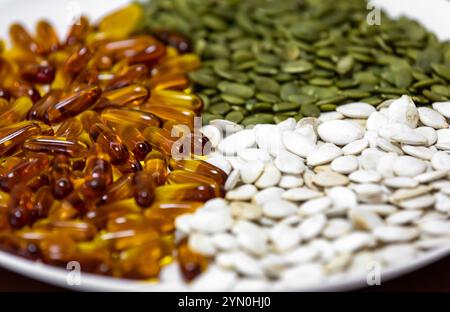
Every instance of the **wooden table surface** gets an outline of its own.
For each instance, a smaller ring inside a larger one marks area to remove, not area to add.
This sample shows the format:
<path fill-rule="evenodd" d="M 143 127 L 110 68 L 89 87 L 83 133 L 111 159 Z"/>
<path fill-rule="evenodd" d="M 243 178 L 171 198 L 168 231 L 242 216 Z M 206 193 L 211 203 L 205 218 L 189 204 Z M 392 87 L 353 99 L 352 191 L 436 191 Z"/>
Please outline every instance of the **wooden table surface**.
<path fill-rule="evenodd" d="M 375 286 L 362 290 L 371 292 L 374 291 L 405 291 L 420 292 L 424 291 L 445 292 L 450 292 L 450 256 L 442 260 L 420 270 L 394 280 L 380 284 L 382 286 Z M 2 269 L 0 269 L 0 291 L 4 292 L 7 291 L 65 291 L 63 289 L 42 283 L 36 281 L 13 273 Z"/>

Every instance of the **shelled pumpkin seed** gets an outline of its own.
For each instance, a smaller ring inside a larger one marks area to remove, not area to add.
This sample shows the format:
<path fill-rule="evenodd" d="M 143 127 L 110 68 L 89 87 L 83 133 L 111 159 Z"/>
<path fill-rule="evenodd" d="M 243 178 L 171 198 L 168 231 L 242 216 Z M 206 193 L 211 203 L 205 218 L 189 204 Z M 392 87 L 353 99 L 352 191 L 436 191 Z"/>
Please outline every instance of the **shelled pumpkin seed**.
<path fill-rule="evenodd" d="M 204 107 L 206 120 L 219 116 L 243 123 L 279 122 L 283 120 L 280 114 L 315 116 L 322 111 L 331 111 L 338 105 L 352 102 L 356 100 L 376 105 L 387 99 L 395 98 L 402 94 L 409 94 L 418 104 L 426 105 L 436 101 L 447 101 L 450 97 L 450 42 L 439 42 L 436 36 L 416 22 L 406 18 L 394 20 L 382 13 L 380 26 L 370 26 L 366 19 L 368 12 L 365 0 L 287 0 L 281 1 L 259 0 L 222 0 L 142 0 L 147 17 L 142 30 L 150 32 L 163 28 L 180 32 L 191 38 L 194 51 L 202 57 L 203 67 L 190 75 L 200 96 L 209 103 Z M 270 119 L 267 114 L 276 114 Z M 233 109 L 239 106 L 240 110 Z"/>

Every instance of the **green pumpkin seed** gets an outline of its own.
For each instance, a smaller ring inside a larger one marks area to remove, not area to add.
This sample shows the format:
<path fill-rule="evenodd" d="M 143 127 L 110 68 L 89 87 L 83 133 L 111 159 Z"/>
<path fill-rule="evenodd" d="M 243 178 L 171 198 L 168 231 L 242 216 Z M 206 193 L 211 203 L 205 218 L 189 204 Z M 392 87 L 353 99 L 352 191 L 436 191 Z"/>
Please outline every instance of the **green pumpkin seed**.
<path fill-rule="evenodd" d="M 218 84 L 218 89 L 224 93 L 227 93 L 238 97 L 245 98 L 249 98 L 253 97 L 254 93 L 254 92 L 253 88 L 243 84 L 232 83 L 230 82 L 223 81 Z"/>
<path fill-rule="evenodd" d="M 213 114 L 218 115 L 223 115 L 227 113 L 231 110 L 231 108 L 230 104 L 226 103 L 217 103 L 219 104 L 214 104 L 210 106 L 208 111 Z"/>
<path fill-rule="evenodd" d="M 317 100 L 317 98 L 313 96 L 302 94 L 293 94 L 288 96 L 288 101 L 302 105 L 303 104 L 314 104 Z"/>
<path fill-rule="evenodd" d="M 355 62 L 353 57 L 351 55 L 347 55 L 342 58 L 339 61 L 336 66 L 336 70 L 339 74 L 344 75 L 348 73 L 352 70 L 353 67 Z"/>
<path fill-rule="evenodd" d="M 255 77 L 254 81 L 256 89 L 263 92 L 274 93 L 278 94 L 280 91 L 281 86 L 280 85 L 276 80 L 266 77 Z"/>
<path fill-rule="evenodd" d="M 300 107 L 300 104 L 291 102 L 281 102 L 273 105 L 272 110 L 275 112 L 282 112 L 296 110 Z"/>
<path fill-rule="evenodd" d="M 246 127 L 252 125 L 268 123 L 273 123 L 274 121 L 273 115 L 269 114 L 254 114 L 256 115 L 246 117 L 241 123 L 242 125 Z"/>
<path fill-rule="evenodd" d="M 189 78 L 194 82 L 204 87 L 210 88 L 214 88 L 219 84 L 220 80 L 213 76 L 199 71 L 195 72 L 193 72 L 189 73 Z"/>
<path fill-rule="evenodd" d="M 233 111 L 229 113 L 225 116 L 225 119 L 232 122 L 239 123 L 244 119 L 244 114 L 242 112 L 238 111 Z"/>
<path fill-rule="evenodd" d="M 450 86 L 438 85 L 433 85 L 431 88 L 431 90 L 432 92 L 446 97 L 450 97 Z"/>
<path fill-rule="evenodd" d="M 241 105 L 245 104 L 245 100 L 243 98 L 236 96 L 232 94 L 228 94 L 224 93 L 222 94 L 221 95 L 221 99 L 226 102 L 232 104 L 237 105 Z"/>
<path fill-rule="evenodd" d="M 275 103 L 280 101 L 280 99 L 277 95 L 270 93 L 257 93 L 255 98 L 261 101 L 271 103 Z"/>
<path fill-rule="evenodd" d="M 312 70 L 313 66 L 312 64 L 306 61 L 302 60 L 297 60 L 299 61 L 294 61 L 288 62 L 281 64 L 281 70 L 286 73 L 291 73 L 289 74 L 298 73 L 296 74 L 308 72 Z"/>
<path fill-rule="evenodd" d="M 444 65 L 438 64 L 432 64 L 431 66 L 434 72 L 441 77 L 450 82 L 450 67 Z"/>
<path fill-rule="evenodd" d="M 448 101 L 448 98 L 444 96 L 440 95 L 429 90 L 424 90 L 423 93 L 424 96 L 430 100 L 434 102 L 444 102 Z"/>
<path fill-rule="evenodd" d="M 333 104 L 324 104 L 319 106 L 320 110 L 324 112 L 333 111 L 335 110 L 337 106 Z"/>
<path fill-rule="evenodd" d="M 300 112 L 301 114 L 307 117 L 318 117 L 320 114 L 320 109 L 318 106 L 311 104 L 303 104 L 302 106 L 301 104 Z"/>

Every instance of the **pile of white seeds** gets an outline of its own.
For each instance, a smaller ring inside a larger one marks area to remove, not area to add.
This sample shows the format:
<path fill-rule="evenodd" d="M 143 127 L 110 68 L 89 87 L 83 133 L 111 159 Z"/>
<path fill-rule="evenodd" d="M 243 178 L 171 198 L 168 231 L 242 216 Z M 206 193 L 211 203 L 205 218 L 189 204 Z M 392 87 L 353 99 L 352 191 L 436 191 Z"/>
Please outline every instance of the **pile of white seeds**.
<path fill-rule="evenodd" d="M 450 119 L 450 103 L 435 103 L 432 108 L 417 107 L 409 97 L 404 96 L 397 100 L 386 101 L 376 109 L 369 104 L 355 103 L 339 106 L 336 112 L 323 113 L 320 118 L 304 118 L 297 123 L 293 118 L 276 125 L 260 124 L 249 130 L 223 120 L 217 120 L 202 129 L 215 149 L 208 161 L 228 172 L 225 199 L 213 199 L 193 214 L 180 216 L 176 222 L 177 230 L 188 236 L 190 249 L 212 258 L 210 268 L 195 281 L 194 285 L 223 290 L 272 290 L 315 286 L 326 281 L 343 279 L 351 275 L 367 276 L 370 262 L 385 268 L 404 264 L 431 250 L 450 245 L 450 131 L 448 123 Z M 222 137 L 226 127 L 229 136 Z"/>

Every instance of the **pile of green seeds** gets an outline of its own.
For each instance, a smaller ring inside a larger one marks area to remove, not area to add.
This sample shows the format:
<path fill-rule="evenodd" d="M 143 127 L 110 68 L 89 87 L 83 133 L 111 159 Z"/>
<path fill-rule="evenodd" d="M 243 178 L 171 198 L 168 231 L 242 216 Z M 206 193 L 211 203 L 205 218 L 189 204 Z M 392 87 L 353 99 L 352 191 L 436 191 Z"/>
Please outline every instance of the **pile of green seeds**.
<path fill-rule="evenodd" d="M 202 57 L 203 67 L 189 76 L 195 84 L 195 90 L 204 102 L 204 124 L 213 119 L 225 119 L 246 125 L 261 123 L 278 123 L 290 117 L 318 116 L 321 111 L 332 111 L 339 105 L 351 102 L 363 102 L 376 105 L 387 99 L 396 98 L 404 94 L 410 95 L 415 103 L 425 105 L 438 101 L 448 101 L 450 97 L 450 42 L 439 42 L 436 36 L 414 21 L 406 18 L 392 20 L 382 12 L 381 25 L 368 25 L 367 16 L 370 12 L 364 0 L 145 0 L 144 5 L 146 16 L 144 30 L 148 32 L 163 28 L 184 34 L 192 40 L 194 51 Z"/>

